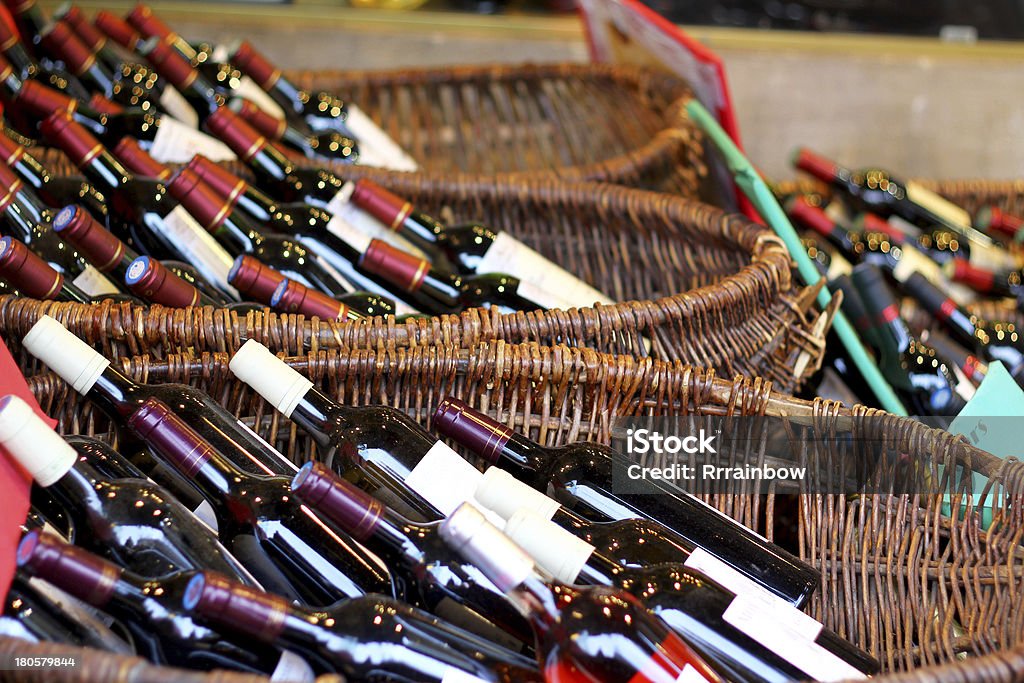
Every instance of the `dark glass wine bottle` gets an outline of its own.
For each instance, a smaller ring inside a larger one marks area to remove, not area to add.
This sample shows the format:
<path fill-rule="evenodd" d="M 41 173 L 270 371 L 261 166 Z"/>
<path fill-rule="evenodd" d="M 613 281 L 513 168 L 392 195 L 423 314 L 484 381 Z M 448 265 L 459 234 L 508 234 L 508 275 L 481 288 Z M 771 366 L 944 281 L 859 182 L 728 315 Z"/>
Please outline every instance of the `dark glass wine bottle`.
<path fill-rule="evenodd" d="M 1024 311 L 1024 272 L 1020 269 L 1012 269 L 1000 271 L 994 271 L 977 267 L 961 259 L 956 259 L 945 266 L 944 271 L 951 280 L 957 283 L 961 283 L 980 293 L 995 297 L 1011 298 L 1016 300 L 1018 310 Z"/>
<path fill-rule="evenodd" d="M 444 444 L 427 432 L 403 412 L 386 406 L 342 406 L 328 398 L 307 379 L 291 368 L 255 340 L 248 340 L 229 362 L 231 371 L 312 437 L 317 445 L 320 459 L 402 515 L 415 521 L 435 521 L 444 515 L 415 486 L 438 488 L 442 494 L 460 489 L 455 479 L 470 476 L 472 487 L 481 474 Z"/>
<path fill-rule="evenodd" d="M 1016 244 L 1024 241 L 1024 219 L 1003 210 L 994 206 L 984 207 L 975 214 L 974 222 L 978 228 L 991 236 L 1001 238 L 1005 241 L 1011 241 Z"/>
<path fill-rule="evenodd" d="M 493 584 L 480 578 L 476 571 L 454 556 L 438 535 L 437 524 L 424 524 L 405 519 L 359 488 L 335 474 L 321 463 L 311 461 L 302 467 L 290 484 L 295 495 L 325 519 L 336 525 L 378 554 L 391 568 L 397 579 L 409 585 L 409 598 L 416 605 L 476 632 L 489 620 L 523 643 L 532 643 L 530 627 Z"/>
<path fill-rule="evenodd" d="M 58 67 L 48 60 L 38 61 L 31 55 L 17 29 L 6 21 L 0 21 L 0 50 L 13 67 L 19 78 L 23 80 L 38 80 L 52 87 L 65 92 L 77 99 L 88 100 L 90 93 L 73 75 Z M 31 37 L 34 41 L 45 25 L 30 33 L 25 33 L 25 37 Z"/>
<path fill-rule="evenodd" d="M 134 29 L 147 38 L 155 38 L 171 46 L 187 59 L 191 59 L 195 56 L 195 52 L 189 43 L 175 32 L 146 5 L 140 2 L 126 15 L 124 20 Z"/>
<path fill-rule="evenodd" d="M 109 98 L 114 94 L 115 72 L 98 58 L 85 42 L 81 40 L 68 23 L 62 20 L 58 20 L 51 23 L 40 35 L 40 45 L 53 58 L 58 59 L 92 92 L 98 92 Z"/>
<path fill-rule="evenodd" d="M 104 357 L 49 316 L 43 315 L 22 340 L 26 349 L 69 383 L 73 389 L 88 398 L 117 423 L 121 424 L 148 398 L 155 397 L 174 407 L 178 415 L 201 434 L 219 452 L 245 471 L 257 475 L 292 475 L 298 468 L 281 453 L 241 422 L 207 394 L 186 384 L 148 384 L 136 383 L 115 367 Z"/>
<path fill-rule="evenodd" d="M 333 130 L 328 130 L 306 133 L 297 129 L 286 120 L 277 118 L 264 110 L 250 100 L 241 98 L 232 101 L 228 106 L 240 117 L 269 139 L 298 151 L 310 158 L 321 157 L 332 159 L 346 159 L 356 153 L 356 142 Z"/>
<path fill-rule="evenodd" d="M 547 681 L 580 681 L 664 683 L 683 681 L 718 683 L 725 680 L 661 621 L 650 614 L 636 598 L 620 590 L 601 586 L 579 587 L 541 578 L 535 572 L 534 562 L 524 551 L 485 519 L 471 504 L 464 504 L 440 525 L 440 533 L 453 550 L 480 569 L 520 610 L 534 628 L 538 661 Z"/>
<path fill-rule="evenodd" d="M 101 187 L 108 200 L 108 227 L 127 244 L 139 252 L 154 257 L 185 261 L 193 265 L 208 280 L 227 293 L 232 293 L 226 278 L 233 259 L 189 214 L 169 193 L 165 185 L 153 179 L 133 176 L 81 125 L 59 114 L 53 114 L 42 123 L 41 129 L 47 138 L 59 146 L 93 183 Z"/>
<path fill-rule="evenodd" d="M 149 398 L 128 418 L 127 423 L 163 461 L 171 464 L 192 481 L 212 506 L 222 539 L 230 539 L 242 533 L 254 533 L 267 554 L 287 577 L 294 588 L 307 604 L 322 605 L 372 592 L 394 595 L 396 588 L 386 567 L 349 536 L 327 530 L 318 516 L 300 505 L 290 493 L 290 478 L 253 475 L 239 468 L 218 452 L 186 423 L 172 413 L 169 407 L 158 399 Z"/>
<path fill-rule="evenodd" d="M 297 606 L 280 597 L 248 588 L 211 573 L 202 573 L 193 578 L 186 591 L 183 606 L 189 612 L 218 627 L 264 643 L 281 645 L 309 659 L 326 661 L 332 670 L 351 680 L 398 680 L 425 683 L 471 682 L 516 683 L 543 680 L 532 662 L 407 605 L 378 595 L 370 595 L 343 601 L 320 610 Z"/>
<path fill-rule="evenodd" d="M 93 298 L 64 278 L 63 274 L 58 272 L 34 253 L 23 243 L 9 236 L 0 238 L 0 278 L 19 291 L 22 295 L 41 300 L 54 300 L 81 303 L 91 303 Z"/>
<path fill-rule="evenodd" d="M 299 657 L 290 654 L 287 658 L 275 647 L 251 648 L 195 621 L 181 610 L 181 602 L 194 572 L 179 572 L 155 579 L 139 576 L 82 549 L 62 542 L 53 537 L 32 532 L 23 538 L 17 552 L 17 563 L 22 570 L 47 581 L 85 602 L 106 612 L 119 621 L 129 632 L 137 653 L 155 663 L 202 670 L 225 669 L 267 675 L 277 671 L 304 681 L 313 681 L 312 672 Z"/>
<path fill-rule="evenodd" d="M 603 523 L 640 518 L 652 520 L 662 528 L 658 534 L 672 537 L 676 545 L 692 558 L 688 565 L 705 572 L 712 578 L 737 592 L 753 583 L 795 605 L 803 605 L 813 592 L 819 580 L 818 572 L 796 557 L 690 495 L 659 481 L 650 481 L 651 493 L 639 494 L 614 493 L 612 472 L 614 460 L 622 457 L 606 446 L 589 442 L 579 442 L 555 448 L 544 447 L 454 398 L 446 398 L 439 405 L 433 417 L 433 428 L 540 491 L 553 491 L 558 501 L 592 522 Z M 516 501 L 510 501 L 506 508 L 510 513 L 515 511 Z"/>
<path fill-rule="evenodd" d="M 969 381 L 976 387 L 980 385 L 989 370 L 987 364 L 976 356 L 969 350 L 940 331 L 936 330 L 929 330 L 926 342 L 935 349 L 940 356 L 947 359 L 955 364 Z"/>
<path fill-rule="evenodd" d="M 26 148 L 6 135 L 0 135 L 0 153 L 6 165 L 50 207 L 57 208 L 73 203 L 84 205 L 97 218 L 103 218 L 106 213 L 105 197 L 99 191 L 80 177 L 57 176 L 50 174 L 42 164 L 27 152 Z"/>
<path fill-rule="evenodd" d="M 503 532 L 530 555 L 537 565 L 565 584 L 618 587 L 630 593 L 673 629 L 728 681 L 844 680 L 862 678 L 879 672 L 878 662 L 793 606 L 765 600 L 746 594 L 738 595 L 683 565 L 663 564 L 641 569 L 625 568 L 584 541 L 529 510 L 523 509 L 513 514 Z"/>
<path fill-rule="evenodd" d="M 905 244 L 911 244 L 938 264 L 943 264 L 955 258 L 970 258 L 970 247 L 968 242 L 951 230 L 939 228 L 921 231 L 915 238 L 911 239 L 892 227 L 888 222 L 876 215 L 869 212 L 865 212 L 856 218 L 852 225 L 853 230 L 865 233 L 882 232 L 891 236 L 895 244 L 905 248 Z"/>
<path fill-rule="evenodd" d="M 270 298 L 269 305 L 273 310 L 289 313 L 298 313 L 308 317 L 317 317 L 322 320 L 328 320 L 340 322 L 351 320 L 361 320 L 366 317 L 353 310 L 337 299 L 307 287 L 300 283 L 286 278 L 279 283 Z"/>
<path fill-rule="evenodd" d="M 905 322 L 900 316 L 898 305 L 880 270 L 868 263 L 854 267 L 853 280 L 876 326 L 880 348 L 879 369 L 909 407 L 920 415 L 943 417 L 955 417 L 964 406 L 964 401 L 955 390 L 956 382 L 952 375 L 951 367 L 945 359 L 939 358 L 934 350 L 912 336 Z"/>
<path fill-rule="evenodd" d="M 1013 322 L 983 320 L 959 306 L 943 292 L 916 272 L 903 283 L 903 290 L 917 300 L 950 331 L 957 340 L 973 349 L 977 355 L 989 362 L 1000 361 L 1018 384 L 1024 383 L 1024 341 Z"/>
<path fill-rule="evenodd" d="M 183 308 L 195 306 L 218 306 L 218 303 L 202 293 L 198 288 L 176 276 L 160 262 L 148 256 L 139 256 L 129 264 L 125 274 L 124 281 L 131 291 L 149 302 L 175 308 Z M 245 302 L 230 305 L 234 310 L 256 308 Z"/>
<path fill-rule="evenodd" d="M 54 19 L 64 20 L 75 34 L 111 72 L 116 73 L 127 63 L 130 55 L 119 50 L 116 44 L 108 40 L 106 36 L 89 21 L 79 6 L 72 4 L 64 4 L 54 12 Z"/>
<path fill-rule="evenodd" d="M 249 585 L 258 585 L 253 577 L 218 543 L 216 535 L 166 490 L 144 479 L 111 477 L 102 471 L 135 469 L 117 454 L 91 449 L 81 453 L 64 441 L 22 400 L 15 396 L 0 398 L 0 441 L 9 455 L 31 474 L 36 484 L 46 488 L 76 521 L 75 543 L 108 558 L 135 573 L 152 578 L 188 569 L 208 569 L 220 572 Z"/>
<path fill-rule="evenodd" d="M 177 198 L 202 227 L 212 234 L 233 258 L 243 254 L 249 254 L 293 280 L 332 296 L 344 295 L 348 290 L 343 281 L 310 250 L 293 238 L 274 234 L 265 234 L 239 212 L 233 211 L 229 202 L 205 185 L 195 173 L 184 167 L 167 184 L 172 195 Z"/>

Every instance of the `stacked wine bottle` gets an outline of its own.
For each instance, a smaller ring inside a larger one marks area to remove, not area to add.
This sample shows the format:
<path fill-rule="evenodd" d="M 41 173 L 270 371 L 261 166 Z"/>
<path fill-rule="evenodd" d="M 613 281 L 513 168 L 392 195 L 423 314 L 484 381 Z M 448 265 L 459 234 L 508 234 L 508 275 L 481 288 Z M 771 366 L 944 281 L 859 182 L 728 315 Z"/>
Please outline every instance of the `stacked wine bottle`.
<path fill-rule="evenodd" d="M 468 307 L 495 308 L 505 312 L 590 306 L 614 301 L 507 234 L 479 224 L 445 225 L 372 181 L 347 179 L 344 168 L 361 163 L 411 172 L 418 165 L 355 104 L 325 92 L 306 92 L 293 84 L 247 41 L 229 46 L 187 42 L 142 4 L 122 18 L 104 10 L 90 20 L 76 5 L 66 5 L 48 21 L 32 0 L 9 4 L 13 23 L 0 19 L 0 101 L 4 105 L 5 135 L 0 135 L 3 241 L 0 245 L 0 293 L 85 303 L 110 299 L 140 305 L 229 307 L 241 311 L 264 307 L 338 322 L 382 315 L 413 316 L 457 313 Z M 82 176 L 58 177 L 28 151 L 42 145 L 59 149 L 80 169 Z M 254 183 L 238 177 L 220 162 L 246 163 Z"/>
<path fill-rule="evenodd" d="M 794 166 L 829 186 L 831 196 L 796 193 L 781 197 L 795 226 L 804 230 L 804 242 L 834 292 L 842 292 L 842 308 L 877 358 L 879 368 L 912 414 L 942 420 L 957 416 L 987 374 L 987 364 L 998 360 L 1018 384 L 1024 386 L 1024 340 L 1015 320 L 1023 305 L 1024 259 L 1014 245 L 1021 239 L 1024 221 L 995 207 L 985 207 L 972 216 L 967 211 L 913 182 L 904 183 L 882 169 L 850 170 L 803 148 L 794 155 Z M 837 339 L 828 339 L 825 369 L 809 390 L 848 403 L 872 404 L 873 394 Z M 986 300 L 992 311 L 1005 311 L 1006 319 L 985 319 L 968 308 Z"/>
<path fill-rule="evenodd" d="M 436 431 L 488 466 L 482 470 L 398 409 L 382 406 L 343 406 L 255 340 L 247 341 L 229 362 L 232 372 L 312 441 L 315 458 L 299 466 L 204 392 L 183 384 L 139 384 L 51 317 L 43 316 L 21 341 L 25 349 L 61 377 L 115 427 L 118 450 L 88 436 L 59 436 L 15 395 L 0 399 L 0 446 L 34 478 L 31 510 L 17 557 L 17 577 L 0 622 L 5 635 L 36 641 L 57 641 L 120 653 L 135 652 L 158 664 L 202 670 L 228 669 L 299 681 L 337 672 L 354 681 L 780 681 L 861 679 L 878 671 L 877 662 L 802 611 L 820 581 L 815 568 L 665 481 L 643 495 L 615 493 L 612 483 L 612 449 L 586 441 L 548 449 L 452 396 L 439 402 L 432 422 Z"/>

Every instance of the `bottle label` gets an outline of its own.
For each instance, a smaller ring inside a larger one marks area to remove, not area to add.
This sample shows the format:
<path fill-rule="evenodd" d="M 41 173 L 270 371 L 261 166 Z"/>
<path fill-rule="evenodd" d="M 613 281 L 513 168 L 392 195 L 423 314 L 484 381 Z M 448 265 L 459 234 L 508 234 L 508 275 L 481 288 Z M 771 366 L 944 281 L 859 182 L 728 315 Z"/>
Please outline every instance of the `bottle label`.
<path fill-rule="evenodd" d="M 706 678 L 691 665 L 686 663 L 683 670 L 677 678 L 675 683 L 706 683 Z"/>
<path fill-rule="evenodd" d="M 814 679 L 822 682 L 867 678 L 864 674 L 831 652 L 789 628 L 787 624 L 774 619 L 774 613 L 766 613 L 763 602 L 738 595 L 732 602 L 723 615 L 724 620 L 770 650 L 782 657 Z"/>
<path fill-rule="evenodd" d="M 261 109 L 279 119 L 287 119 L 285 111 L 254 81 L 248 76 L 243 74 L 238 80 L 238 84 L 233 89 L 233 95 L 246 99 L 254 103 Z M 217 44 L 211 52 L 211 58 L 214 63 L 229 63 L 230 51 L 226 45 Z"/>
<path fill-rule="evenodd" d="M 444 671 L 442 675 L 441 683 L 486 683 L 485 679 L 482 679 L 465 671 L 451 667 L 447 667 Z"/>
<path fill-rule="evenodd" d="M 479 274 L 492 273 L 506 273 L 520 279 L 519 293 L 524 297 L 548 308 L 589 307 L 595 303 L 614 304 L 613 300 L 553 263 L 535 251 L 504 232 L 500 232 L 476 268 Z"/>
<path fill-rule="evenodd" d="M 284 650 L 275 668 L 270 677 L 270 681 L 286 683 L 311 683 L 316 680 L 316 675 L 306 660 L 291 651 Z"/>
<path fill-rule="evenodd" d="M 186 261 L 194 266 L 202 276 L 238 299 L 238 293 L 228 282 L 227 277 L 234 260 L 224 249 L 187 211 L 182 205 L 177 205 L 163 220 L 163 226 L 168 239 L 180 252 Z"/>
<path fill-rule="evenodd" d="M 178 121 L 187 126 L 194 129 L 198 129 L 199 125 L 199 119 L 197 114 L 194 109 L 176 88 L 165 82 L 165 87 L 159 99 L 159 103 L 162 110 Z"/>
<path fill-rule="evenodd" d="M 923 254 L 916 248 L 908 244 L 901 247 L 901 255 L 892 271 L 893 276 L 898 282 L 903 283 L 914 273 L 918 272 L 933 284 L 944 289 L 957 304 L 962 306 L 971 303 L 977 298 L 975 293 L 969 288 L 964 285 L 946 281 L 940 266 L 934 261 Z"/>
<path fill-rule="evenodd" d="M 81 273 L 72 280 L 72 283 L 87 294 L 94 297 L 105 294 L 116 294 L 120 292 L 109 279 L 101 272 L 89 264 Z"/>
<path fill-rule="evenodd" d="M 504 519 L 473 501 L 475 492 L 483 474 L 451 448 L 439 440 L 431 448 L 405 479 L 405 484 L 438 510 L 446 517 L 450 515 L 462 504 L 471 500 L 491 523 L 500 528 L 504 527 Z"/>
<path fill-rule="evenodd" d="M 337 226 L 336 223 L 345 223 L 351 231 L 359 232 L 359 250 L 365 251 L 364 243 L 368 246 L 370 239 L 378 239 L 404 251 L 411 253 L 420 258 L 427 258 L 424 253 L 401 235 L 379 221 L 374 217 L 354 204 L 350 199 L 356 185 L 351 181 L 345 183 L 341 189 L 327 204 L 327 211 L 333 215 L 327 227 L 332 232 L 337 233 L 332 225 L 343 231 L 347 228 Z M 357 244 L 346 238 L 353 246 Z"/>
<path fill-rule="evenodd" d="M 197 154 L 201 154 L 214 162 L 234 160 L 238 157 L 222 142 L 206 134 L 179 122 L 172 118 L 166 118 L 161 120 L 148 154 L 161 163 L 187 163 Z"/>
<path fill-rule="evenodd" d="M 359 165 L 383 167 L 391 170 L 412 172 L 420 169 L 415 160 L 407 153 L 382 129 L 357 106 L 353 104 L 347 104 L 348 114 L 344 124 L 355 138 L 359 148 Z"/>
<path fill-rule="evenodd" d="M 219 525 L 212 505 L 205 498 L 192 512 L 202 523 L 216 533 L 219 533 Z"/>
<path fill-rule="evenodd" d="M 906 183 L 907 198 L 912 202 L 923 207 L 932 213 L 944 219 L 954 225 L 967 228 L 971 227 L 972 223 L 970 215 L 967 211 L 937 194 L 911 181 Z"/>
<path fill-rule="evenodd" d="M 273 454 L 278 461 L 288 470 L 296 473 L 299 469 L 297 465 L 290 460 L 252 429 L 239 419 L 236 424 L 244 431 L 254 438 L 258 442 L 266 447 L 267 451 Z M 273 472 L 267 474 L 276 475 L 279 473 Z"/>

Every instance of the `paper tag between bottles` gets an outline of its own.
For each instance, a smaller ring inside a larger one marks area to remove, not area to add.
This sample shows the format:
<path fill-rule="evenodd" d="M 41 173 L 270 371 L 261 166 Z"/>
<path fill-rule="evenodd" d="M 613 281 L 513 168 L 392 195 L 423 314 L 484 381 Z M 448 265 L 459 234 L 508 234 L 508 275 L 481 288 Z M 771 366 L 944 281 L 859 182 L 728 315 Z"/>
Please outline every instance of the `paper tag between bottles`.
<path fill-rule="evenodd" d="M 483 474 L 456 452 L 441 441 L 437 441 L 404 480 L 405 484 L 438 510 L 447 518 L 462 504 L 470 500 L 479 509 L 490 522 L 500 529 L 504 528 L 505 520 L 491 510 L 484 507 L 473 499 L 473 495 Z"/>
<path fill-rule="evenodd" d="M 205 498 L 192 512 L 195 517 L 214 532 L 219 534 L 219 524 L 212 506 Z"/>
<path fill-rule="evenodd" d="M 208 280 L 237 298 L 239 294 L 228 282 L 227 278 L 234 260 L 224 249 L 186 210 L 182 205 L 177 205 L 163 220 L 163 225 L 170 240 L 190 264 Z"/>
<path fill-rule="evenodd" d="M 158 101 L 162 110 L 175 119 L 185 125 L 194 129 L 198 129 L 199 125 L 199 119 L 197 114 L 194 109 L 182 95 L 170 84 L 165 82 L 165 87 Z"/>
<path fill-rule="evenodd" d="M 327 204 L 327 210 L 333 217 L 326 228 L 355 246 L 358 245 L 349 239 L 349 232 L 345 232 L 344 236 L 339 232 L 347 229 L 337 224 L 344 223 L 350 231 L 359 232 L 358 247 L 363 252 L 370 239 L 379 239 L 397 248 L 415 255 L 420 258 L 426 258 L 425 254 L 405 238 L 353 203 L 351 197 L 356 185 L 350 181 L 345 183 L 342 188 Z"/>
<path fill-rule="evenodd" d="M 344 124 L 355 138 L 359 148 L 359 165 L 374 166 L 399 171 L 415 171 L 419 169 L 417 162 L 355 104 L 347 104 L 348 113 Z"/>
<path fill-rule="evenodd" d="M 724 620 L 756 641 L 785 659 L 815 680 L 824 682 L 867 678 L 864 674 L 834 654 L 815 643 L 804 638 L 784 624 L 773 619 L 774 613 L 766 614 L 762 602 L 738 595 L 723 614 Z"/>
<path fill-rule="evenodd" d="M 94 297 L 105 294 L 116 294 L 120 292 L 115 285 L 101 272 L 89 264 L 81 273 L 72 280 L 73 284 L 87 294 Z"/>
<path fill-rule="evenodd" d="M 236 155 L 225 144 L 210 136 L 186 125 L 172 118 L 166 118 L 161 120 L 149 150 L 150 156 L 162 163 L 187 163 L 197 154 L 201 154 L 214 162 L 236 160 Z"/>
<path fill-rule="evenodd" d="M 615 301 L 552 262 L 524 244 L 504 232 L 500 232 L 481 260 L 477 268 L 477 273 L 506 273 L 520 279 L 519 293 L 526 298 L 548 308 L 589 307 L 596 302 L 612 305 Z"/>
<path fill-rule="evenodd" d="M 707 683 L 707 679 L 690 664 L 686 664 L 683 669 L 683 670 L 677 678 L 675 683 Z"/>
<path fill-rule="evenodd" d="M 471 674 L 461 670 L 451 667 L 447 667 L 444 671 L 442 675 L 441 683 L 486 683 L 486 681 Z"/>
<path fill-rule="evenodd" d="M 270 681 L 285 683 L 311 683 L 316 680 L 316 675 L 307 661 L 300 656 L 288 650 L 283 650 L 277 665 L 270 677 Z"/>
<path fill-rule="evenodd" d="M 907 197 L 910 201 L 923 207 L 929 211 L 955 225 L 966 228 L 971 227 L 971 217 L 967 211 L 932 191 L 928 190 L 913 181 L 905 183 Z"/>

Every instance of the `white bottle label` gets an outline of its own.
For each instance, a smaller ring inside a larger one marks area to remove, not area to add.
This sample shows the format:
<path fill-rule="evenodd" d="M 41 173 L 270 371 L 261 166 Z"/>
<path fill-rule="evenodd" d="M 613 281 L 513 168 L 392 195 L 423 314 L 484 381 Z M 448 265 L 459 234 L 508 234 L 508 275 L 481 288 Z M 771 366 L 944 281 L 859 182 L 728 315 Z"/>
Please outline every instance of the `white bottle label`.
<path fill-rule="evenodd" d="M 233 90 L 233 94 L 237 96 L 248 100 L 252 102 L 265 112 L 280 120 L 286 119 L 286 115 L 283 109 L 258 85 L 248 76 L 243 75 Z"/>
<path fill-rule="evenodd" d="M 764 611 L 761 601 L 738 595 L 723 614 L 725 621 L 796 666 L 815 680 L 824 682 L 867 678 L 864 674 L 834 654 L 790 629 L 787 625 L 774 619 L 774 613 Z"/>
<path fill-rule="evenodd" d="M 940 266 L 934 261 L 923 254 L 916 248 L 908 244 L 901 247 L 901 256 L 892 272 L 895 279 L 899 282 L 905 282 L 913 273 L 918 272 L 932 283 L 946 291 L 953 300 L 959 305 L 966 305 L 976 300 L 977 295 L 966 286 L 948 281 L 943 274 Z"/>
<path fill-rule="evenodd" d="M 707 679 L 690 664 L 686 664 L 683 670 L 677 678 L 675 683 L 706 683 Z"/>
<path fill-rule="evenodd" d="M 357 106 L 353 104 L 347 104 L 348 115 L 344 124 L 355 138 L 359 147 L 359 165 L 374 166 L 399 171 L 416 171 L 419 167 L 415 160 L 407 153 L 382 129 Z"/>
<path fill-rule="evenodd" d="M 446 517 L 450 515 L 462 504 L 468 501 L 473 501 L 473 495 L 483 474 L 443 442 L 437 441 L 405 479 L 405 484 L 437 509 Z M 500 529 L 504 527 L 504 520 L 493 512 L 474 502 L 489 521 Z"/>
<path fill-rule="evenodd" d="M 908 199 L 955 225 L 967 228 L 971 227 L 971 217 L 967 211 L 937 194 L 911 181 L 906 183 L 906 190 Z"/>
<path fill-rule="evenodd" d="M 486 681 L 462 670 L 451 667 L 447 667 L 444 671 L 442 675 L 441 683 L 486 683 Z"/>
<path fill-rule="evenodd" d="M 237 424 L 241 429 L 249 434 L 257 441 L 265 446 L 269 451 L 273 453 L 280 462 L 288 469 L 294 472 L 298 471 L 298 466 L 290 460 L 283 454 L 252 429 L 245 424 L 241 420 L 237 420 Z M 276 473 L 269 472 L 267 474 L 276 475 Z"/>
<path fill-rule="evenodd" d="M 213 507 L 205 498 L 192 512 L 200 521 L 214 532 L 219 534 L 219 525 Z"/>
<path fill-rule="evenodd" d="M 212 235 L 196 222 L 182 205 L 177 205 L 163 220 L 164 228 L 170 240 L 179 249 L 186 261 L 195 267 L 203 277 L 237 297 L 237 291 L 228 284 L 227 277 L 234 260 L 215 239 Z"/>
<path fill-rule="evenodd" d="M 351 202 L 351 196 L 355 188 L 354 182 L 346 182 L 342 188 L 331 200 L 327 205 L 328 212 L 332 214 L 332 219 L 327 227 L 333 232 L 332 225 L 343 221 L 352 231 L 358 231 L 361 235 L 360 243 L 368 244 L 370 239 L 379 239 L 397 248 L 415 255 L 420 258 L 425 258 L 425 254 L 397 232 L 380 222 L 370 214 Z"/>
<path fill-rule="evenodd" d="M 535 251 L 504 232 L 500 232 L 482 259 L 477 269 L 477 273 L 505 273 L 520 279 L 520 295 L 548 308 L 589 307 L 596 302 L 613 305 L 613 300 L 547 259 Z"/>
<path fill-rule="evenodd" d="M 269 680 L 275 683 L 312 683 L 317 677 L 308 662 L 298 655 L 287 650 L 283 650 L 277 665 L 271 675 Z"/>
<path fill-rule="evenodd" d="M 162 110 L 181 123 L 194 129 L 198 129 L 199 123 L 199 119 L 197 114 L 194 109 L 182 95 L 172 86 L 165 82 L 165 88 L 159 99 L 159 104 Z"/>
<path fill-rule="evenodd" d="M 94 297 L 104 294 L 116 294 L 120 292 L 107 277 L 93 266 L 89 265 L 77 276 L 72 281 L 72 283 L 87 294 Z"/>
<path fill-rule="evenodd" d="M 201 154 L 212 161 L 229 161 L 237 158 L 231 149 L 217 139 L 177 121 L 172 118 L 163 118 L 148 152 L 154 159 L 162 163 L 187 163 L 197 154 Z"/>

